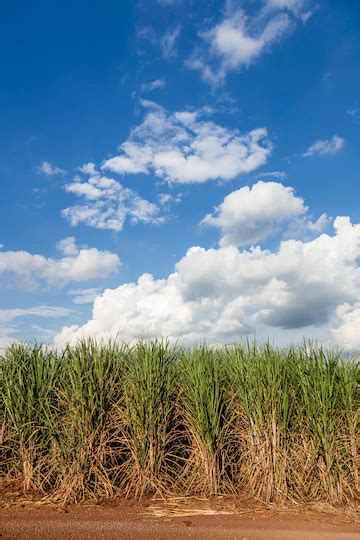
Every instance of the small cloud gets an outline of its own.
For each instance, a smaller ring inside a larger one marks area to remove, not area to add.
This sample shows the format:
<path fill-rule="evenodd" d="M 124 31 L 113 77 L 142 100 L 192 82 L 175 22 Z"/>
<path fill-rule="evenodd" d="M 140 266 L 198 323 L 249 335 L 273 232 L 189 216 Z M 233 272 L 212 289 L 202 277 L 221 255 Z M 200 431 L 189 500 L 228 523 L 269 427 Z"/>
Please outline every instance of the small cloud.
<path fill-rule="evenodd" d="M 44 174 L 48 176 L 58 175 L 62 175 L 66 174 L 66 171 L 58 167 L 53 166 L 50 162 L 47 161 L 43 161 L 40 166 L 37 167 L 38 172 Z"/>
<path fill-rule="evenodd" d="M 92 164 L 80 167 L 84 172 L 87 168 L 90 172 L 90 178 L 86 181 L 76 178 L 70 183 L 65 186 L 65 191 L 83 199 L 83 203 L 66 208 L 62 210 L 62 216 L 73 226 L 83 223 L 89 226 L 104 230 L 112 230 L 118 232 L 122 230 L 126 219 L 130 220 L 132 224 L 141 223 L 158 225 L 164 223 L 164 219 L 160 214 L 160 208 L 155 204 L 141 197 L 133 189 L 123 187 L 118 181 L 93 171 Z M 117 166 L 125 167 L 128 173 L 139 171 L 140 165 L 136 160 L 141 153 L 135 150 L 131 155 L 134 162 L 129 158 L 115 158 Z M 60 242 L 60 249 L 71 250 L 76 248 L 75 240 L 72 236 Z"/>
<path fill-rule="evenodd" d="M 314 233 L 320 234 L 321 233 L 330 225 L 331 219 L 332 218 L 328 217 L 326 213 L 324 213 L 314 222 L 308 221 L 307 226 L 308 230 Z"/>
<path fill-rule="evenodd" d="M 148 174 L 153 171 L 157 178 L 169 182 L 188 183 L 205 182 L 209 180 L 230 180 L 241 174 L 252 172 L 259 167 L 265 164 L 272 150 L 272 145 L 268 138 L 267 129 L 262 127 L 240 134 L 238 130 L 226 128 L 206 119 L 208 112 L 203 109 L 196 111 L 183 110 L 173 113 L 169 113 L 158 105 L 150 101 L 150 111 L 146 112 L 143 122 L 132 129 L 129 138 L 120 145 L 119 154 L 108 159 L 102 164 L 101 169 L 121 174 Z M 89 191 L 93 192 L 96 187 L 93 180 L 90 186 L 81 186 L 82 192 Z M 81 187 L 77 185 L 67 189 L 74 192 L 75 187 L 78 192 Z M 142 100 L 142 106 L 149 105 L 149 101 Z"/>
<path fill-rule="evenodd" d="M 276 233 L 280 225 L 299 219 L 306 215 L 307 209 L 302 198 L 295 195 L 293 188 L 284 186 L 280 183 L 259 181 L 251 187 L 245 186 L 228 194 L 220 205 L 214 209 L 214 213 L 206 215 L 201 224 L 217 227 L 221 232 L 220 246 L 239 245 L 253 245 Z"/>
<path fill-rule="evenodd" d="M 59 318 L 68 316 L 73 313 L 73 310 L 71 309 L 61 307 L 41 305 L 36 307 L 26 308 L 0 309 L 0 322 L 1 324 L 10 322 L 17 318 L 30 316 L 34 317 L 55 318 Z"/>
<path fill-rule="evenodd" d="M 331 139 L 325 140 L 320 139 L 316 141 L 311 145 L 303 155 L 303 157 L 307 157 L 315 155 L 333 155 L 339 152 L 343 147 L 345 143 L 345 139 L 336 135 L 334 135 Z"/>
<path fill-rule="evenodd" d="M 142 107 L 146 109 L 152 109 L 160 111 L 164 110 L 162 109 L 164 108 L 157 103 L 151 100 L 144 99 L 140 99 L 140 101 L 139 102 Z"/>
<path fill-rule="evenodd" d="M 167 208 L 172 204 L 176 204 L 180 203 L 183 197 L 183 193 L 179 193 L 175 195 L 169 194 L 171 193 L 159 193 L 158 195 L 158 199 L 160 206 Z"/>
<path fill-rule="evenodd" d="M 88 289 L 73 289 L 69 290 L 69 294 L 73 297 L 73 302 L 76 304 L 88 304 L 93 303 L 96 297 L 101 293 L 101 289 L 97 288 L 90 288 Z"/>
<path fill-rule="evenodd" d="M 117 255 L 108 251 L 101 251 L 95 248 L 87 248 L 77 249 L 74 237 L 68 237 L 57 244 L 57 249 L 63 254 L 58 258 L 53 258 L 21 250 L 17 251 L 0 251 L 0 277 L 5 276 L 7 285 L 15 281 L 16 285 L 23 288 L 33 288 L 38 283 L 47 282 L 50 286 L 61 287 L 72 281 L 84 281 L 97 278 L 106 277 L 112 272 L 118 270 L 121 263 Z"/>
<path fill-rule="evenodd" d="M 56 245 L 57 250 L 65 256 L 74 256 L 78 255 L 79 251 L 79 249 L 76 244 L 76 240 L 74 236 L 70 236 L 58 242 Z"/>
<path fill-rule="evenodd" d="M 159 4 L 166 6 L 174 5 L 179 3 L 183 0 L 157 0 Z"/>
<path fill-rule="evenodd" d="M 357 105 L 355 105 L 347 109 L 347 114 L 354 119 L 360 116 L 360 107 Z"/>
<path fill-rule="evenodd" d="M 90 175 L 96 175 L 97 173 L 96 167 L 94 163 L 93 162 L 89 162 L 85 164 L 82 164 L 84 165 L 78 167 L 78 170 L 82 173 Z"/>
<path fill-rule="evenodd" d="M 163 36 L 160 42 L 160 44 L 163 56 L 166 59 L 171 59 L 177 55 L 176 43 L 180 34 L 181 28 L 180 26 L 177 26 L 168 30 Z"/>
<path fill-rule="evenodd" d="M 282 40 L 294 30 L 298 21 L 304 23 L 310 18 L 311 13 L 304 10 L 308 0 L 266 0 L 259 11 L 254 13 L 248 13 L 243 9 L 235 6 L 235 2 L 227 1 L 224 18 L 207 31 L 199 35 L 203 38 L 203 43 L 196 47 L 192 54 L 185 64 L 189 69 L 200 71 L 204 80 L 212 85 L 220 85 L 230 71 L 247 68 L 264 54 L 272 49 L 274 45 Z"/>
<path fill-rule="evenodd" d="M 306 215 L 299 218 L 294 219 L 290 223 L 288 227 L 284 232 L 282 236 L 286 239 L 300 239 L 302 240 L 312 238 L 316 235 L 319 235 L 326 231 L 330 225 L 332 220 L 326 213 L 322 213 L 319 218 L 314 221 L 312 221 L 310 217 Z"/>
<path fill-rule="evenodd" d="M 155 90 L 164 88 L 166 85 L 166 81 L 163 79 L 158 79 L 147 83 L 143 83 L 141 86 L 141 91 L 144 92 L 150 92 Z"/>
<path fill-rule="evenodd" d="M 282 179 L 286 179 L 287 177 L 287 173 L 284 171 L 270 171 L 266 172 L 260 173 L 256 175 L 256 178 L 260 179 L 263 178 Z"/>

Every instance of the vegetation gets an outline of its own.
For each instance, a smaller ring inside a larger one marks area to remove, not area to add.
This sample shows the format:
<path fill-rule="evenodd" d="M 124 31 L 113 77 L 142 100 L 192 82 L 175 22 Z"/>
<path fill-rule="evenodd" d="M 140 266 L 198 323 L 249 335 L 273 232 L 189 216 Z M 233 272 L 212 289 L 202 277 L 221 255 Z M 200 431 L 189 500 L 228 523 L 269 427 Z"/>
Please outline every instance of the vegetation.
<path fill-rule="evenodd" d="M 359 380 L 360 370 L 359 363 L 335 352 L 308 345 L 299 348 L 277 349 L 269 345 L 247 344 L 213 348 L 205 345 L 187 349 L 159 341 L 143 341 L 131 346 L 126 344 L 98 344 L 90 340 L 59 352 L 37 345 L 15 344 L 4 352 L 0 362 L 1 408 L 1 479 L 6 488 L 67 503 L 90 499 L 98 501 L 118 495 L 138 498 L 145 494 L 209 495 L 223 493 L 245 493 L 267 502 L 322 501 L 337 505 L 354 505 L 359 499 Z"/>

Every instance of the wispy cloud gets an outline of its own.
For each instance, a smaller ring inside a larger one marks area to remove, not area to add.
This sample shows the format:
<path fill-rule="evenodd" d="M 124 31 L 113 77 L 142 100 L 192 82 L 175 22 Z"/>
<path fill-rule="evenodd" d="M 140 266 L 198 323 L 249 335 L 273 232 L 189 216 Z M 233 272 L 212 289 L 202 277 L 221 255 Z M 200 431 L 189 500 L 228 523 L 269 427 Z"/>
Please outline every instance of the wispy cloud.
<path fill-rule="evenodd" d="M 333 155 L 339 152 L 343 147 L 345 143 L 345 139 L 336 135 L 335 135 L 330 139 L 320 139 L 314 142 L 307 150 L 303 155 L 303 157 L 309 157 L 315 155 Z"/>
<path fill-rule="evenodd" d="M 86 289 L 72 289 L 68 291 L 69 293 L 73 298 L 73 302 L 76 304 L 88 304 L 93 303 L 93 302 L 97 296 L 101 293 L 101 289 L 97 288 L 90 288 Z"/>
<path fill-rule="evenodd" d="M 166 82 L 165 79 L 161 78 L 162 79 L 157 79 L 146 83 L 142 83 L 140 90 L 143 92 L 150 92 L 155 90 L 164 88 L 166 86 Z"/>
<path fill-rule="evenodd" d="M 247 14 L 243 9 L 235 8 L 233 2 L 227 2 L 226 14 L 220 22 L 208 31 L 201 34 L 205 45 L 196 49 L 191 57 L 187 60 L 186 64 L 190 69 L 199 70 L 204 80 L 215 85 L 221 83 L 229 71 L 236 70 L 247 67 L 270 49 L 272 45 L 279 41 L 292 31 L 298 19 L 304 22 L 309 18 L 310 13 L 304 11 L 308 2 L 304 0 L 268 0 L 256 14 L 252 15 Z"/>
<path fill-rule="evenodd" d="M 176 26 L 172 28 L 165 32 L 160 41 L 161 51 L 162 49 L 162 54 L 165 59 L 171 59 L 177 55 L 177 41 L 180 35 L 181 30 L 181 26 Z"/>
<path fill-rule="evenodd" d="M 260 179 L 263 178 L 268 178 L 277 179 L 281 180 L 287 178 L 287 173 L 284 171 L 270 171 L 266 172 L 260 173 L 256 175 L 256 178 Z"/>
<path fill-rule="evenodd" d="M 354 105 L 350 107 L 349 107 L 346 112 L 351 118 L 355 119 L 360 117 L 360 108 L 358 105 Z"/>
<path fill-rule="evenodd" d="M 10 322 L 17 318 L 24 317 L 31 317 L 56 318 L 64 317 L 68 316 L 73 313 L 73 310 L 68 308 L 53 306 L 40 305 L 35 307 L 27 308 L 4 309 L 0 309 L 0 323 L 2 324 Z"/>

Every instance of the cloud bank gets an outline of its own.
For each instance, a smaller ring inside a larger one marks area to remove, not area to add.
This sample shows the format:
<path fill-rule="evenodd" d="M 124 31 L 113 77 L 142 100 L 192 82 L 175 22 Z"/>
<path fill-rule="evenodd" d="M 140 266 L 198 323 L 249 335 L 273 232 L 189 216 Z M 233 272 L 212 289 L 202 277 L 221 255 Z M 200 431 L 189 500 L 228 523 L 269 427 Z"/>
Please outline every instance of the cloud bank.
<path fill-rule="evenodd" d="M 165 336 L 188 343 L 205 339 L 212 342 L 229 342 L 247 335 L 261 337 L 276 336 L 288 342 L 306 334 L 321 336 L 348 349 L 360 346 L 360 340 L 356 336 L 355 327 L 360 315 L 360 268 L 358 264 L 360 253 L 360 224 L 352 224 L 347 216 L 334 219 L 332 234 L 320 234 L 309 240 L 288 239 L 280 241 L 278 247 L 271 250 L 258 246 L 242 250 L 238 244 L 249 240 L 252 235 L 259 239 L 267 235 L 272 227 L 279 227 L 279 220 L 274 216 L 281 215 L 285 221 L 292 216 L 306 218 L 306 209 L 302 199 L 296 196 L 291 188 L 260 182 L 251 188 L 244 188 L 228 195 L 213 217 L 222 234 L 219 247 L 206 249 L 199 246 L 192 246 L 175 265 L 174 272 L 165 279 L 157 279 L 145 272 L 136 282 L 124 284 L 114 289 L 108 289 L 94 300 L 92 319 L 82 326 L 64 327 L 54 339 L 57 347 L 89 335 L 99 339 L 116 338 L 130 340 L 147 336 Z M 272 214 L 271 202 L 279 206 Z M 264 216 L 266 197 L 269 204 Z M 253 226 L 247 228 L 248 220 Z"/>

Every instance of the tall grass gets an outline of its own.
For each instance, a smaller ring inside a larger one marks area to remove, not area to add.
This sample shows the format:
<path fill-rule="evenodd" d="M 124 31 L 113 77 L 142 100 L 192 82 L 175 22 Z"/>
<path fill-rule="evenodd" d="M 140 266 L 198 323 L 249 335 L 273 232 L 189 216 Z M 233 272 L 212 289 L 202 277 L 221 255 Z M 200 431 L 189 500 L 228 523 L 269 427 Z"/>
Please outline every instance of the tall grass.
<path fill-rule="evenodd" d="M 231 382 L 231 391 L 233 395 L 233 405 L 236 410 L 235 422 L 239 440 L 243 447 L 239 460 L 239 469 L 240 479 L 246 480 L 248 487 L 254 496 L 268 501 L 287 498 L 288 492 L 287 476 L 288 464 L 288 448 L 290 444 L 293 424 L 297 420 L 291 415 L 294 404 L 293 388 L 291 375 L 293 366 L 288 352 L 274 350 L 268 344 L 259 348 L 255 343 L 244 347 L 236 346 L 228 354 L 228 371 Z"/>
<path fill-rule="evenodd" d="M 178 367 L 180 386 L 178 406 L 188 436 L 191 452 L 187 461 L 188 474 L 186 476 L 189 483 L 188 490 L 194 488 L 207 494 L 217 494 L 226 480 L 226 454 L 227 432 L 229 424 L 228 403 L 224 381 L 224 371 L 221 356 L 218 351 L 202 346 L 185 352 Z"/>
<path fill-rule="evenodd" d="M 116 491 L 112 481 L 113 467 L 118 464 L 114 455 L 118 430 L 114 422 L 114 408 L 122 397 L 120 386 L 121 386 L 127 350 L 126 346 L 96 344 L 93 340 L 81 342 L 75 347 L 66 349 L 59 361 L 61 365 L 61 377 L 57 383 L 56 401 L 58 414 L 56 419 L 58 435 L 53 445 L 50 459 L 57 470 L 56 491 L 58 499 L 65 500 L 77 500 L 87 498 L 99 499 L 111 497 Z"/>
<path fill-rule="evenodd" d="M 122 386 L 122 400 L 118 406 L 118 416 L 123 442 L 123 452 L 126 457 L 123 469 L 122 485 L 126 495 L 131 494 L 136 497 L 150 491 L 157 493 L 166 492 L 175 474 L 171 457 L 171 440 L 174 435 L 175 425 L 174 397 L 175 369 L 176 352 L 165 342 L 158 342 L 139 342 L 133 349 L 126 364 Z"/>
<path fill-rule="evenodd" d="M 90 499 L 98 501 L 119 495 L 138 498 L 145 494 L 196 494 L 245 493 L 260 500 L 282 503 L 292 501 L 322 501 L 337 505 L 356 505 L 359 500 L 359 380 L 360 370 L 359 363 L 335 352 L 308 345 L 299 348 L 277 349 L 267 344 L 259 345 L 255 343 L 214 348 L 203 345 L 188 349 L 171 346 L 163 341 L 146 341 L 131 345 L 111 343 L 97 344 L 90 339 L 60 353 L 38 345 L 14 345 L 8 348 L 0 359 L 1 417 L 1 479 L 6 488 L 67 503 Z"/>

